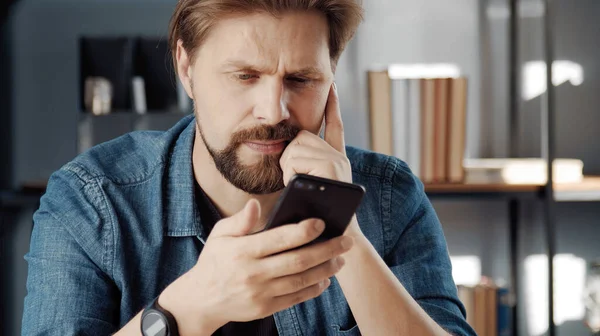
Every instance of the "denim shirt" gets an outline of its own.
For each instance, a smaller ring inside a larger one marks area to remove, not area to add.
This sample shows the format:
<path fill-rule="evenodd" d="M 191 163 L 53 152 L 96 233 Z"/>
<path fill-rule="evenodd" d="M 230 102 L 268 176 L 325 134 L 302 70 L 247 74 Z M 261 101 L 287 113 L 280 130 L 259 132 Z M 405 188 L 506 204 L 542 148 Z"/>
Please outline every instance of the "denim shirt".
<path fill-rule="evenodd" d="M 131 133 L 93 148 L 77 157 L 52 175 L 39 209 L 35 213 L 30 250 L 25 257 L 29 269 L 22 330 L 23 335 L 106 335 L 116 332 L 138 313 L 169 284 L 195 265 L 206 238 L 195 201 L 192 153 L 195 134 L 195 118 L 188 115 L 166 132 L 143 131 Z M 465 321 L 465 310 L 458 297 L 442 227 L 419 181 L 400 159 L 349 147 L 347 151 L 353 174 L 353 181 L 366 187 L 367 192 L 357 213 L 357 218 L 362 231 L 408 292 L 435 321 L 453 335 L 476 335 Z M 339 283 L 334 278 L 329 288 L 321 296 L 273 314 L 280 336 L 321 335 L 361 335 Z"/>

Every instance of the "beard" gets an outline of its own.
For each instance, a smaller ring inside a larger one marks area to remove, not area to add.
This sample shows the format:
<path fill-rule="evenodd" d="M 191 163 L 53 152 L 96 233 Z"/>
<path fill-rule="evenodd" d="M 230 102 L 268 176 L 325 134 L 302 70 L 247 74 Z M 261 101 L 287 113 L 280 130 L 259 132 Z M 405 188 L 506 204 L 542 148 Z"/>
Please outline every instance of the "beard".
<path fill-rule="evenodd" d="M 300 132 L 300 128 L 285 122 L 280 123 L 276 125 L 262 125 L 249 129 L 239 131 L 233 134 L 229 143 L 225 149 L 219 150 L 212 148 L 208 143 L 202 128 L 198 121 L 197 125 L 204 144 L 215 164 L 217 169 L 226 180 L 234 186 L 239 189 L 250 194 L 268 194 L 276 192 L 284 188 L 283 173 L 279 163 L 282 153 L 270 155 L 263 155 L 258 163 L 250 165 L 246 165 L 242 163 L 238 155 L 239 148 L 247 141 L 262 141 L 285 140 L 287 146 L 292 139 Z"/>

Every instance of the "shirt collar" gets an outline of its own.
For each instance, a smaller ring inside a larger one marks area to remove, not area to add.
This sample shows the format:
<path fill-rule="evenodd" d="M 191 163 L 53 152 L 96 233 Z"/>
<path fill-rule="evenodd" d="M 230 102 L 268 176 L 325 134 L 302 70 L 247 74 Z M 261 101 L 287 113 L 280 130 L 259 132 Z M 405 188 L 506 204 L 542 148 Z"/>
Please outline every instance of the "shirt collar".
<path fill-rule="evenodd" d="M 165 203 L 167 216 L 166 220 L 167 236 L 176 237 L 197 236 L 204 239 L 204 229 L 201 222 L 200 213 L 196 203 L 194 187 L 196 182 L 194 177 L 192 160 L 193 148 L 195 137 L 196 126 L 194 115 L 183 118 L 179 123 L 183 126 L 183 131 L 179 133 L 172 149 L 171 154 L 166 166 L 167 170 L 165 179 L 166 183 Z"/>

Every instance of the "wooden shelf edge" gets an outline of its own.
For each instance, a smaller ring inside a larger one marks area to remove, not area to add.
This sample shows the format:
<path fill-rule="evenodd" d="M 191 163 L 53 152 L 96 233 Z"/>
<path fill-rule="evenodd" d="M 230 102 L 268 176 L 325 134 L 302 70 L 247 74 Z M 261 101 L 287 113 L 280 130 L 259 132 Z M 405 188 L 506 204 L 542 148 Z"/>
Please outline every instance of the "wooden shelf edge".
<path fill-rule="evenodd" d="M 600 201 L 600 176 L 586 176 L 581 183 L 563 184 L 557 184 L 555 187 L 554 198 L 557 202 L 580 201 Z"/>
<path fill-rule="evenodd" d="M 543 191 L 544 185 L 538 184 L 513 184 L 491 183 L 474 184 L 462 183 L 455 184 L 449 183 L 425 183 L 425 190 L 427 194 L 467 194 L 474 193 L 481 194 L 534 193 Z M 577 183 L 559 184 L 555 184 L 555 199 L 558 201 L 600 201 L 600 176 L 585 176 L 582 182 Z"/>
<path fill-rule="evenodd" d="M 484 184 L 467 184 L 435 183 L 424 184 L 426 193 L 436 193 L 440 194 L 445 193 L 466 193 L 464 194 L 473 193 L 524 193 L 537 192 L 541 190 L 542 186 L 538 185 L 520 184 L 522 185 L 512 184 L 500 184 L 496 183 Z"/>

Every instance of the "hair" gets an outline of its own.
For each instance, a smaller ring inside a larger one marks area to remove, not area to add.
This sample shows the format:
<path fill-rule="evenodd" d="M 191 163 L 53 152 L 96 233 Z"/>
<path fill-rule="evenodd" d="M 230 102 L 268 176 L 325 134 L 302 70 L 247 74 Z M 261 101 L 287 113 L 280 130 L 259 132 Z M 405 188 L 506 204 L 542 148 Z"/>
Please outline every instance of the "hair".
<path fill-rule="evenodd" d="M 193 60 L 198 49 L 209 34 L 211 29 L 220 18 L 233 15 L 242 15 L 251 13 L 262 12 L 270 14 L 276 17 L 291 11 L 317 11 L 323 14 L 327 18 L 329 29 L 329 42 L 330 58 L 334 67 L 350 39 L 354 36 L 355 32 L 363 18 L 363 9 L 361 5 L 361 0 L 179 0 L 171 19 L 169 30 L 169 40 L 174 68 L 177 73 L 176 55 L 177 45 L 180 39 L 190 59 Z"/>

